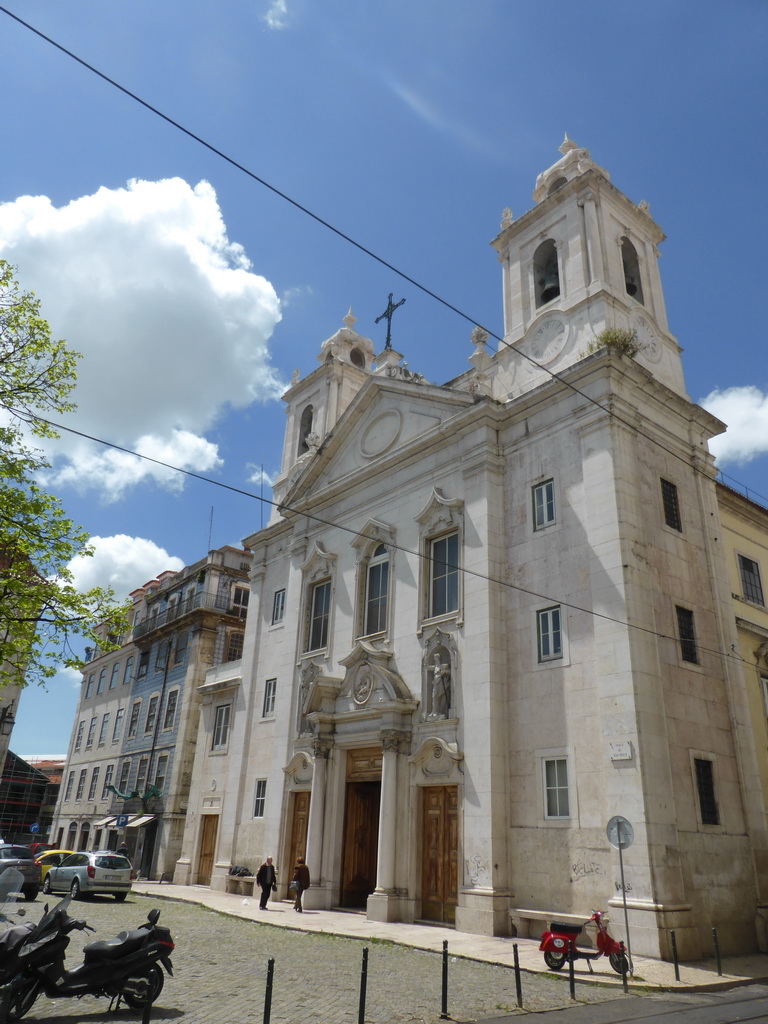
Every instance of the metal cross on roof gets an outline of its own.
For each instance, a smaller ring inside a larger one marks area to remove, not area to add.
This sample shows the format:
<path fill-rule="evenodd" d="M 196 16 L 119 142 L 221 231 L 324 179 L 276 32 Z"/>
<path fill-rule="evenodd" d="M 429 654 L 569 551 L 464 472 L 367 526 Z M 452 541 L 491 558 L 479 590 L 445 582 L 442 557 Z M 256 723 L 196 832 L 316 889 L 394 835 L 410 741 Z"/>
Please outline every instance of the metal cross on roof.
<path fill-rule="evenodd" d="M 397 303 L 393 304 L 393 293 L 389 293 L 388 300 L 388 305 L 386 309 L 375 321 L 377 325 L 381 320 L 386 318 L 387 322 L 387 334 L 386 338 L 385 349 L 391 349 L 391 322 L 394 311 L 399 307 L 403 305 L 406 300 L 403 298 Z"/>

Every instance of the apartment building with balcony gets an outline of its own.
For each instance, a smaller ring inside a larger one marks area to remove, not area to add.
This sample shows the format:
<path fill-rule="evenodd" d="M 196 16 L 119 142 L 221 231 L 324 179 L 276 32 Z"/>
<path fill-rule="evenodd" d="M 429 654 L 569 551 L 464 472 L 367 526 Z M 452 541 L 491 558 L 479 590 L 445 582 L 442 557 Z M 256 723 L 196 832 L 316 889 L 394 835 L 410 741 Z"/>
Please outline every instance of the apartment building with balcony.
<path fill-rule="evenodd" d="M 212 665 L 240 659 L 248 602 L 250 553 L 228 546 L 210 551 L 206 557 L 178 572 L 167 571 L 132 592 L 131 630 L 120 650 L 92 658 L 84 670 L 81 697 L 72 735 L 62 790 L 52 830 L 53 840 L 73 849 L 115 848 L 124 840 L 141 877 L 170 876 L 180 852 L 201 698 L 198 689 Z"/>

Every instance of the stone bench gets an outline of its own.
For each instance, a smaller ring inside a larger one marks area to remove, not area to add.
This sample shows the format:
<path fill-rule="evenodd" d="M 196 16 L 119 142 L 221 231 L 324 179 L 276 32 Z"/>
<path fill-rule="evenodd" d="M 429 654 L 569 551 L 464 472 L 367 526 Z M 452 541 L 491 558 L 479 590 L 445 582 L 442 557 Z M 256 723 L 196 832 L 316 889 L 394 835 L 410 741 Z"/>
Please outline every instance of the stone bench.
<path fill-rule="evenodd" d="M 256 883 L 255 876 L 227 876 L 226 883 L 226 893 L 249 896 L 253 896 L 254 888 Z"/>
<path fill-rule="evenodd" d="M 510 911 L 511 933 L 514 937 L 540 939 L 543 932 L 549 929 L 552 920 L 576 927 L 585 927 L 589 915 L 563 913 L 558 911 L 549 911 L 520 908 L 512 908 Z M 592 945 L 589 935 L 583 931 L 580 937 L 580 945 Z"/>

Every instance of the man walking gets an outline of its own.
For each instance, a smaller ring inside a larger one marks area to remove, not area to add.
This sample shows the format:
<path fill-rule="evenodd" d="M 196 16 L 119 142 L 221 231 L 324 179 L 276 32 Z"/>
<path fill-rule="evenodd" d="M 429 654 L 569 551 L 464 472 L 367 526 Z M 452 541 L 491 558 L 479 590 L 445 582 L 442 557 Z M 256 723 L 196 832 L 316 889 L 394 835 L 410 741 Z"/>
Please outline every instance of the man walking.
<path fill-rule="evenodd" d="M 259 867 L 256 878 L 256 882 L 261 887 L 260 910 L 269 910 L 267 903 L 271 892 L 276 889 L 276 870 L 273 865 L 273 861 L 272 857 L 267 857 L 266 861 Z"/>

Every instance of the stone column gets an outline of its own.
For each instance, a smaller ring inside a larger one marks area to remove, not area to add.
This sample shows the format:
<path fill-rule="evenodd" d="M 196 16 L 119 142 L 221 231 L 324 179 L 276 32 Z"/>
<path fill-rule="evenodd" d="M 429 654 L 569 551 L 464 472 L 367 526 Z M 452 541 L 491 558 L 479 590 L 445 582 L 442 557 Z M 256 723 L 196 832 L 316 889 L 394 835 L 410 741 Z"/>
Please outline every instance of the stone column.
<path fill-rule="evenodd" d="M 330 751 L 331 742 L 324 738 L 317 738 L 314 743 L 314 765 L 307 830 L 307 839 L 305 860 L 309 869 L 312 886 L 307 895 L 314 890 L 319 900 L 311 899 L 311 905 L 316 908 L 323 905 L 321 884 L 326 780 L 327 774 L 327 761 Z"/>
<path fill-rule="evenodd" d="M 395 888 L 395 847 L 397 800 L 397 782 L 398 750 L 401 737 L 399 732 L 389 730 L 381 734 L 383 753 L 377 860 L 377 878 L 376 893 L 389 893 Z"/>
<path fill-rule="evenodd" d="M 402 920 L 400 902 L 395 881 L 395 871 L 398 785 L 397 780 L 400 744 L 406 739 L 405 734 L 395 730 L 384 730 L 381 735 L 382 751 L 382 772 L 377 859 L 377 884 L 374 892 L 367 899 L 367 915 L 370 920 L 385 921 Z"/>

